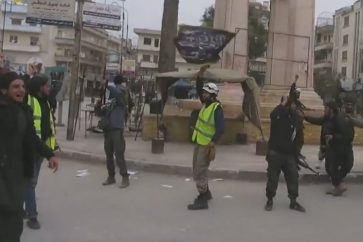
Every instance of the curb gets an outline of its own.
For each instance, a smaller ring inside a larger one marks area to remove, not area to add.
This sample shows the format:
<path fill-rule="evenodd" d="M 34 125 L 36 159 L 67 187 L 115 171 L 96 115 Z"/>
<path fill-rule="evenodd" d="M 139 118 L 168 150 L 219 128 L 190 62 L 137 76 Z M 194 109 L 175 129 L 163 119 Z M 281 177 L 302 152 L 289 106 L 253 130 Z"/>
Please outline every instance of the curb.
<path fill-rule="evenodd" d="M 192 174 L 192 166 L 172 165 L 153 163 L 147 163 L 137 160 L 128 159 L 126 162 L 128 167 L 132 169 L 146 172 L 157 173 L 168 175 L 173 175 L 186 177 L 190 177 Z M 266 172 L 254 171 L 232 170 L 211 169 L 208 174 L 209 178 L 214 179 L 218 178 L 232 180 L 236 180 L 254 182 L 266 182 Z M 64 150 L 58 154 L 58 157 L 68 159 L 82 163 L 89 164 L 97 164 L 101 165 L 105 164 L 105 157 L 103 156 L 83 152 Z M 300 174 L 299 178 L 299 182 L 304 184 L 319 183 L 331 183 L 326 173 L 319 176 L 312 174 Z M 352 172 L 345 179 L 345 183 L 363 183 L 363 172 Z M 279 180 L 284 181 L 282 177 Z"/>

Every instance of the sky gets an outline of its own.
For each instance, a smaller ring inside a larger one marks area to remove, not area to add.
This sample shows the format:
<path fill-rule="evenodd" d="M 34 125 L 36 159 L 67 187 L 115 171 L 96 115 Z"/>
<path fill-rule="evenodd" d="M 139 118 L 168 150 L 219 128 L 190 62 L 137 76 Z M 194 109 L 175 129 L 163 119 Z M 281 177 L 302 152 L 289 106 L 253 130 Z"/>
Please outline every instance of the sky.
<path fill-rule="evenodd" d="M 131 38 L 135 38 L 133 31 L 134 28 L 138 28 L 161 29 L 161 24 L 164 0 L 126 0 L 124 4 L 130 15 L 129 18 L 129 35 Z M 214 4 L 216 0 L 179 0 L 179 24 L 199 25 L 202 14 L 207 7 Z M 357 0 L 316 0 L 316 16 L 323 12 L 330 12 L 334 13 L 335 10 L 352 4 Z M 119 0 L 106 0 L 110 4 L 113 2 L 123 3 Z M 105 0 L 95 0 L 98 2 L 104 2 Z"/>

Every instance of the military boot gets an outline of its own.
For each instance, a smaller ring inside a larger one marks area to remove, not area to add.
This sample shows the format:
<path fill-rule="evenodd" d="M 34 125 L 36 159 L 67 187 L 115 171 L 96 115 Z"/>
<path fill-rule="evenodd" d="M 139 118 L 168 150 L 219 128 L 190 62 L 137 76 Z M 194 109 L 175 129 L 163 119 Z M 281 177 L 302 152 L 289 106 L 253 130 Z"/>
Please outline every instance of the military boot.
<path fill-rule="evenodd" d="M 105 186 L 113 184 L 117 183 L 116 182 L 115 178 L 111 176 L 110 175 L 102 185 Z"/>
<path fill-rule="evenodd" d="M 188 205 L 188 209 L 191 210 L 199 210 L 208 209 L 208 201 L 206 195 L 206 193 L 200 193 L 196 199 L 195 199 L 193 203 Z"/>
<path fill-rule="evenodd" d="M 213 198 L 211 193 L 208 187 L 207 193 L 206 191 L 205 196 L 208 201 L 211 200 L 213 199 L 211 198 Z"/>
<path fill-rule="evenodd" d="M 124 176 L 123 175 L 122 180 L 120 187 L 121 189 L 126 188 L 130 185 L 129 176 L 127 175 L 128 176 Z"/>
<path fill-rule="evenodd" d="M 295 199 L 291 199 L 290 205 L 290 209 L 300 212 L 306 212 L 305 208 L 298 203 Z"/>

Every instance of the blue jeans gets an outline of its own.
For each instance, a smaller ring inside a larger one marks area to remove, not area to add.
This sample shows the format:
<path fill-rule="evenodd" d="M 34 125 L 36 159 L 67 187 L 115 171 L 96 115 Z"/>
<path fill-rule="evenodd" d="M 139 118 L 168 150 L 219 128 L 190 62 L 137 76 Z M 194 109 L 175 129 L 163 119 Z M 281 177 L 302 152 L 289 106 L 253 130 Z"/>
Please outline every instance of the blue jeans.
<path fill-rule="evenodd" d="M 34 173 L 33 177 L 27 186 L 25 196 L 25 211 L 27 215 L 28 218 L 36 218 L 38 214 L 37 210 L 36 197 L 36 193 L 35 191 L 38 180 L 39 175 L 42 163 L 44 158 L 42 157 L 38 157 L 35 159 L 34 168 Z"/>

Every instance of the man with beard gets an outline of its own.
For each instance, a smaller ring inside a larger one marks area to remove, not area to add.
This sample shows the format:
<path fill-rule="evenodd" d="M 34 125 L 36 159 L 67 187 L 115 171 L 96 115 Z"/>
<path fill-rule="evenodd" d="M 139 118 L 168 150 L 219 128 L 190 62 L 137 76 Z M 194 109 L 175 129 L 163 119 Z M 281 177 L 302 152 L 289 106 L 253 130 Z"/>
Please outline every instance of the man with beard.
<path fill-rule="evenodd" d="M 203 106 L 199 112 L 192 136 L 192 141 L 196 143 L 193 156 L 193 177 L 199 194 L 192 204 L 187 205 L 189 210 L 193 210 L 208 209 L 208 201 L 213 198 L 209 189 L 207 173 L 209 168 L 210 162 L 214 159 L 215 153 L 215 144 L 219 139 L 223 133 L 224 129 L 224 116 L 223 109 L 220 102 L 217 99 L 217 97 L 219 90 L 216 84 L 210 82 L 203 85 L 204 84 L 200 76 L 197 80 L 197 91 Z"/>
<path fill-rule="evenodd" d="M 297 147 L 295 143 L 297 130 L 296 123 L 293 116 L 297 108 L 295 103 L 289 98 L 281 100 L 283 102 L 273 110 L 270 115 L 271 122 L 270 133 L 270 138 L 268 144 L 269 150 L 266 159 L 268 163 L 267 175 L 268 177 L 266 189 L 267 202 L 265 206 L 265 211 L 271 211 L 273 207 L 273 198 L 275 197 L 281 171 L 284 173 L 288 191 L 288 195 L 290 199 L 290 209 L 305 213 L 305 209 L 297 202 L 298 192 L 298 168 L 296 158 Z"/>
<path fill-rule="evenodd" d="M 19 242 L 23 229 L 23 212 L 24 196 L 27 182 L 32 178 L 34 167 L 34 154 L 37 153 L 50 160 L 48 166 L 55 172 L 58 168 L 58 161 L 54 156 L 53 152 L 43 143 L 37 135 L 34 127 L 32 111 L 28 106 L 23 103 L 25 95 L 25 85 L 23 80 L 21 80 L 15 72 L 10 72 L 0 75 L 0 229 L 0 242 Z"/>
<path fill-rule="evenodd" d="M 55 130 L 53 111 L 50 104 L 49 99 L 51 87 L 51 83 L 48 77 L 41 74 L 37 74 L 29 81 L 28 86 L 29 95 L 27 97 L 27 102 L 33 112 L 35 129 L 38 136 L 51 150 L 55 150 L 56 145 Z M 36 192 L 35 192 L 42 163 L 44 159 L 40 154 L 35 154 L 34 174 L 31 182 L 26 192 L 25 203 L 25 211 L 28 219 L 27 224 L 28 227 L 35 230 L 40 229 L 40 224 L 37 218 L 38 216 L 36 197 Z"/>
<path fill-rule="evenodd" d="M 316 118 L 305 115 L 305 120 L 313 124 L 320 125 L 322 126 L 321 137 L 321 146 L 325 146 L 325 165 L 326 171 L 331 180 L 333 188 L 326 193 L 335 196 L 341 196 L 347 189 L 342 186 L 342 181 L 351 170 L 353 166 L 354 159 L 352 145 L 354 137 L 354 125 L 346 113 L 340 112 L 337 106 L 334 102 L 330 102 L 325 105 L 324 117 Z"/>

